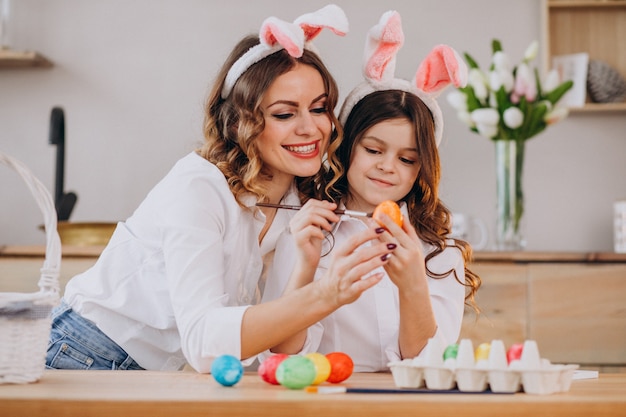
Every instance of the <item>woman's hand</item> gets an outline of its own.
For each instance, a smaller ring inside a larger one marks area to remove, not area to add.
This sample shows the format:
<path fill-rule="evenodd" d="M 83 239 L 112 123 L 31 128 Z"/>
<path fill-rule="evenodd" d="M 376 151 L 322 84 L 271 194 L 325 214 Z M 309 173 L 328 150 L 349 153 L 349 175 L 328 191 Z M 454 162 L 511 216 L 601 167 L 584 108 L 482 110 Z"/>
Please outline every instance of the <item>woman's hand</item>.
<path fill-rule="evenodd" d="M 327 233 L 331 232 L 334 223 L 339 221 L 339 216 L 333 212 L 338 206 L 332 202 L 310 199 L 295 215 L 291 220 L 289 225 L 290 231 L 294 238 L 298 251 L 298 261 L 303 269 L 310 268 L 314 271 L 317 266 L 321 256 L 322 246 Z"/>
<path fill-rule="evenodd" d="M 379 235 L 385 231 L 381 228 L 369 229 L 354 235 L 343 245 L 334 249 L 330 265 L 325 274 L 312 284 L 316 286 L 322 300 L 334 309 L 353 302 L 358 299 L 363 292 L 379 282 L 383 276 L 382 272 L 362 278 L 375 269 L 386 264 L 393 256 L 389 257 L 394 248 L 389 248 L 387 244 L 378 240 Z M 361 247 L 367 241 L 372 241 L 372 245 Z"/>

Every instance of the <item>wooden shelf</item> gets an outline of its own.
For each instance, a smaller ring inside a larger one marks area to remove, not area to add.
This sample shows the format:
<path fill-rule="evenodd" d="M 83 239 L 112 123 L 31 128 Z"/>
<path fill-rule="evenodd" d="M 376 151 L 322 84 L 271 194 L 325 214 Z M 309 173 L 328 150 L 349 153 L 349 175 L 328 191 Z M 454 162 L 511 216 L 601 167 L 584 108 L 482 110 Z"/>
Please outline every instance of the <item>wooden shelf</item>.
<path fill-rule="evenodd" d="M 622 103 L 590 103 L 585 103 L 584 107 L 575 107 L 569 108 L 570 112 L 607 112 L 626 111 L 626 102 Z"/>
<path fill-rule="evenodd" d="M 544 66 L 548 69 L 551 65 L 553 56 L 572 54 L 583 52 L 588 53 L 590 59 L 603 61 L 616 70 L 626 79 L 626 0 L 543 0 L 544 52 Z M 584 107 L 571 108 L 571 112 L 626 112 L 626 102 L 618 103 L 597 103 L 587 102 Z"/>
<path fill-rule="evenodd" d="M 52 62 L 42 55 L 36 52 L 28 51 L 16 51 L 8 49 L 0 49 L 0 69 L 32 68 L 49 68 L 53 66 Z"/>

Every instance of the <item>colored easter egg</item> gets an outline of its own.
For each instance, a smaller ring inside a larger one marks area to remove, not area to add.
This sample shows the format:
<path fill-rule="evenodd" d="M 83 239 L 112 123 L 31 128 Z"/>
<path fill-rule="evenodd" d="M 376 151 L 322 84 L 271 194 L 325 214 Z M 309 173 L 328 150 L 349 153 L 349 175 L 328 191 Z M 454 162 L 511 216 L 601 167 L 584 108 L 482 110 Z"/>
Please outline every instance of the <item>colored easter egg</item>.
<path fill-rule="evenodd" d="M 316 376 L 311 385 L 317 385 L 321 383 L 326 381 L 329 376 L 331 372 L 331 366 L 330 362 L 326 356 L 318 352 L 315 352 L 304 355 L 313 362 L 316 368 Z"/>
<path fill-rule="evenodd" d="M 458 352 L 458 348 L 459 348 L 458 344 L 455 343 L 453 344 L 448 345 L 444 351 L 443 356 L 444 361 L 448 359 L 456 359 Z"/>
<path fill-rule="evenodd" d="M 511 345 L 507 352 L 507 361 L 509 364 L 516 360 L 520 360 L 520 359 L 522 355 L 523 348 L 523 344 L 519 343 Z"/>
<path fill-rule="evenodd" d="M 276 378 L 280 385 L 290 389 L 302 389 L 312 384 L 316 377 L 317 371 L 314 363 L 309 359 L 303 356 L 291 356 L 288 358 L 283 360 L 278 366 L 276 370 Z"/>
<path fill-rule="evenodd" d="M 475 353 L 475 359 L 477 362 L 483 360 L 488 360 L 491 346 L 490 343 L 482 343 L 476 348 Z"/>
<path fill-rule="evenodd" d="M 243 375 L 243 365 L 239 359 L 231 355 L 223 355 L 216 358 L 211 365 L 211 373 L 214 379 L 223 386 L 231 386 L 239 382 Z"/>
<path fill-rule="evenodd" d="M 331 365 L 331 370 L 330 374 L 327 379 L 328 382 L 333 383 L 338 383 L 342 382 L 347 379 L 351 376 L 354 368 L 354 364 L 350 356 L 342 352 L 334 352 L 325 354 Z"/>
<path fill-rule="evenodd" d="M 289 357 L 289 355 L 280 353 L 282 354 L 276 354 L 270 357 L 261 363 L 257 371 L 260 377 L 266 382 L 273 385 L 280 385 L 276 378 L 276 370 L 281 362 Z"/>
<path fill-rule="evenodd" d="M 402 213 L 397 203 L 391 200 L 387 200 L 379 204 L 375 209 L 373 213 L 372 218 L 377 221 L 380 225 L 384 227 L 381 218 L 384 213 L 391 218 L 398 226 L 402 227 L 403 222 L 403 218 Z"/>

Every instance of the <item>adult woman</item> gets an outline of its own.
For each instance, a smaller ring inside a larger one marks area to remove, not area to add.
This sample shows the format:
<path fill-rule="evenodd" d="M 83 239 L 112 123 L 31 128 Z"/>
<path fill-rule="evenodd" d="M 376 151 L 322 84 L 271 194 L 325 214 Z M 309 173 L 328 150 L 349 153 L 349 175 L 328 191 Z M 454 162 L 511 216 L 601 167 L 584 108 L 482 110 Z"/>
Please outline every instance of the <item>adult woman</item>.
<path fill-rule="evenodd" d="M 228 353 L 252 363 L 256 354 L 321 318 L 368 287 L 357 278 L 341 272 L 318 285 L 265 305 L 257 305 L 264 262 L 270 259 L 278 235 L 288 225 L 289 213 L 255 207 L 257 202 L 299 204 L 301 199 L 319 195 L 333 185 L 322 180 L 338 173 L 334 155 L 339 136 L 331 136 L 337 93 L 335 82 L 317 55 L 304 44 L 318 33 L 310 30 L 313 24 L 334 28 L 339 32 L 347 30 L 344 13 L 335 5 L 301 17 L 293 24 L 270 18 L 263 23 L 260 37 L 246 37 L 236 46 L 222 68 L 206 105 L 205 146 L 181 159 L 126 222 L 120 224 L 94 267 L 70 280 L 61 306 L 55 310 L 46 366 L 53 368 L 126 369 L 178 370 L 187 362 L 199 372 L 209 372 L 213 358 Z M 379 244 L 367 259 L 371 267 L 379 266 L 387 249 Z M 328 148 L 329 172 L 320 172 L 322 157 Z M 366 242 L 376 234 L 370 231 L 358 239 Z M 354 256 L 350 267 L 363 263 L 363 258 Z"/>

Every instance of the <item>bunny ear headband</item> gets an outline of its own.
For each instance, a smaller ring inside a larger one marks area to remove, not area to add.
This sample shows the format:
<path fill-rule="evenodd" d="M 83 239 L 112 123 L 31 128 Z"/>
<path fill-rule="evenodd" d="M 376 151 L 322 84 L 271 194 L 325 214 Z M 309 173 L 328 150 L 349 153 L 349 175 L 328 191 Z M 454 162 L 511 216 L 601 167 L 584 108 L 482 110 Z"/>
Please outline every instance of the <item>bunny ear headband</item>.
<path fill-rule="evenodd" d="M 325 28 L 329 28 L 337 35 L 344 36 L 348 31 L 348 20 L 342 9 L 334 4 L 330 4 L 314 12 L 305 14 L 299 17 L 291 24 L 275 17 L 269 17 L 262 24 L 259 34 L 260 43 L 251 48 L 238 59 L 228 71 L 221 94 L 224 99 L 229 95 L 234 85 L 241 75 L 255 63 L 284 48 L 292 57 L 298 58 L 302 56 L 304 49 L 308 49 L 318 53 L 311 41 Z"/>
<path fill-rule="evenodd" d="M 394 78 L 396 59 L 396 54 L 403 44 L 404 40 L 400 15 L 395 11 L 388 11 L 382 15 L 378 24 L 372 27 L 368 33 L 365 49 L 363 74 L 366 80 L 359 85 L 346 97 L 339 119 L 344 125 L 354 105 L 370 93 L 383 90 L 400 90 L 417 95 L 429 108 L 433 116 L 435 124 L 435 135 L 437 147 L 441 141 L 443 130 L 443 119 L 440 107 L 435 99 L 448 84 L 453 84 L 458 87 L 467 85 L 468 71 L 467 66 L 456 51 L 447 45 L 439 45 L 434 48 L 421 63 L 412 82 L 400 79 Z"/>

